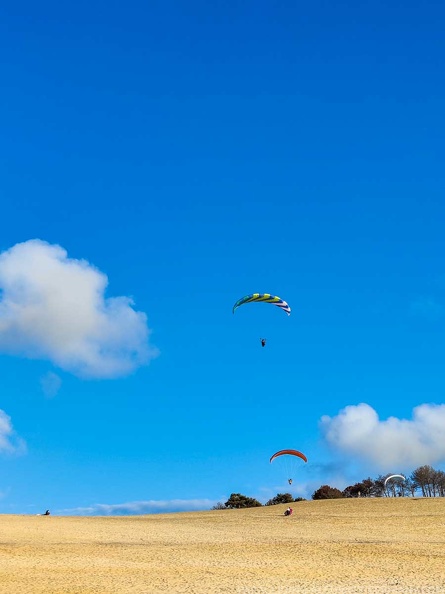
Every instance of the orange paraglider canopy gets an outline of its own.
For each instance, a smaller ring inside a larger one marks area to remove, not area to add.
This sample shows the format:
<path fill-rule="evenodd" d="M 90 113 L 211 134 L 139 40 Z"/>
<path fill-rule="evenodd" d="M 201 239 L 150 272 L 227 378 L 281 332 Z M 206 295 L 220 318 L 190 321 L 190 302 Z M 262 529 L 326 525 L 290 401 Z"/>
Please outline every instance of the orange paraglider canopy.
<path fill-rule="evenodd" d="M 298 457 L 307 462 L 307 459 L 305 455 L 301 452 L 296 450 L 290 449 L 285 449 L 277 452 L 270 458 L 270 462 L 271 462 L 276 458 L 283 455 L 290 455 Z"/>

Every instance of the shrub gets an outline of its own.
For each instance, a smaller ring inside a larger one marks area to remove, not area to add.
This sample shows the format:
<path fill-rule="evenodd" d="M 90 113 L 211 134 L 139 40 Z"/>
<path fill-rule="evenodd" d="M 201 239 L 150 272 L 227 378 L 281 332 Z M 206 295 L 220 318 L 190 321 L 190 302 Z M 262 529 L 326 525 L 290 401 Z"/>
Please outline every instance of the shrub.
<path fill-rule="evenodd" d="M 330 499 L 343 498 L 342 492 L 338 489 L 334 487 L 327 485 L 323 485 L 317 490 L 313 493 L 312 498 L 313 500 Z"/>
<path fill-rule="evenodd" d="M 265 505 L 267 506 L 293 502 L 294 500 L 291 494 L 289 493 L 283 493 L 285 494 L 278 493 L 275 497 L 267 501 Z"/>
<path fill-rule="evenodd" d="M 247 508 L 254 507 L 259 507 L 263 505 L 257 500 L 238 493 L 232 493 L 229 498 L 224 504 L 226 508 L 231 509 Z"/>

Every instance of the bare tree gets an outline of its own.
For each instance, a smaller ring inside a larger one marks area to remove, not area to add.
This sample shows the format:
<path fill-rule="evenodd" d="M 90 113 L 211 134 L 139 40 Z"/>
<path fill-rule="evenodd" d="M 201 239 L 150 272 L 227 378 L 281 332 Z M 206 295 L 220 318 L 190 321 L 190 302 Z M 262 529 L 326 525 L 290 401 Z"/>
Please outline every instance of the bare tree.
<path fill-rule="evenodd" d="M 417 487 L 411 477 L 407 477 L 404 484 L 403 485 L 404 492 L 406 495 L 410 495 L 414 498 L 415 494 Z"/>
<path fill-rule="evenodd" d="M 423 497 L 430 497 L 434 496 L 434 476 L 435 470 L 429 465 L 424 465 L 414 470 L 411 475 L 411 479 L 416 488 L 420 489 Z"/>

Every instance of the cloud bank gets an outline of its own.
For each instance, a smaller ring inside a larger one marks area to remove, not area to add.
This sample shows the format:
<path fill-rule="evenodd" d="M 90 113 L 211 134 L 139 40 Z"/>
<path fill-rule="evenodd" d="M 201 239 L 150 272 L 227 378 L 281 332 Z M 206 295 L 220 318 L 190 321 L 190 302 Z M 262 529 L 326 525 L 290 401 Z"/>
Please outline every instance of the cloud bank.
<path fill-rule="evenodd" d="M 56 513 L 70 515 L 92 515 L 96 516 L 109 515 L 138 515 L 149 514 L 170 513 L 184 511 L 199 511 L 211 509 L 218 501 L 207 499 L 194 499 L 190 500 L 182 499 L 174 499 L 172 500 L 155 500 L 139 501 L 117 504 L 95 504 L 91 506 L 60 510 Z"/>
<path fill-rule="evenodd" d="M 366 460 L 381 472 L 415 468 L 420 465 L 433 464 L 445 460 L 445 405 L 423 404 L 414 408 L 411 420 L 390 417 L 386 420 L 380 420 L 376 411 L 366 403 L 348 406 L 341 410 L 335 417 L 323 416 L 320 422 L 320 427 L 326 441 L 331 447 L 344 453 L 354 459 Z"/>
<path fill-rule="evenodd" d="M 79 376 L 95 378 L 114 378 L 130 373 L 156 355 L 156 350 L 149 347 L 147 321 L 145 313 L 135 311 L 132 300 L 127 297 L 105 298 L 105 291 L 108 284 L 107 276 L 86 261 L 68 258 L 67 253 L 62 247 L 37 240 L 31 240 L 17 245 L 0 254 L 0 351 L 4 353 L 48 360 L 60 368 Z"/>
<path fill-rule="evenodd" d="M 14 454 L 13 453 L 19 454 L 22 453 L 26 450 L 25 442 L 17 436 L 13 428 L 10 417 L 2 410 L 0 410 L 0 453 Z"/>

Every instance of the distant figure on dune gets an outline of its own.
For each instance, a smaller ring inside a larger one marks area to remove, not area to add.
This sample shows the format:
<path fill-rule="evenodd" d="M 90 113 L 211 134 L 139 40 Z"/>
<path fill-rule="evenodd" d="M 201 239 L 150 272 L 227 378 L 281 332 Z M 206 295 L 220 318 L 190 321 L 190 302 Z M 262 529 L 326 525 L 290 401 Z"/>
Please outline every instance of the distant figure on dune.
<path fill-rule="evenodd" d="M 289 516 L 293 514 L 293 509 L 290 507 L 289 507 L 285 510 L 284 514 L 285 516 Z"/>
<path fill-rule="evenodd" d="M 41 515 L 49 516 L 50 515 L 50 511 L 47 509 L 44 514 Z"/>

